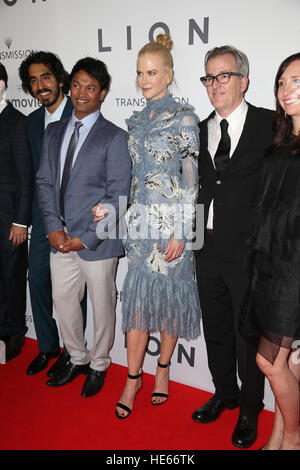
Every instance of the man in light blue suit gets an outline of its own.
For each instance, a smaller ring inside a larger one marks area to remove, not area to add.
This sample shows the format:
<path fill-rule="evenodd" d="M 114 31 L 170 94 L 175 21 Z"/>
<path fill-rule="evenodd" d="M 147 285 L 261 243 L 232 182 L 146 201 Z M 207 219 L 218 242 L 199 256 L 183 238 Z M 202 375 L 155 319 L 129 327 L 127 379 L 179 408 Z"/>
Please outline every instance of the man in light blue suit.
<path fill-rule="evenodd" d="M 114 337 L 116 292 L 115 287 L 115 277 L 118 257 L 123 254 L 122 242 L 118 234 L 118 221 L 126 209 L 124 202 L 127 198 L 130 186 L 131 166 L 127 145 L 127 133 L 104 118 L 99 109 L 109 89 L 110 77 L 104 63 L 99 60 L 87 57 L 78 61 L 71 72 L 70 97 L 75 110 L 70 118 L 49 125 L 45 134 L 40 164 L 36 179 L 38 195 L 38 200 L 51 247 L 50 263 L 54 302 L 64 343 L 71 357 L 62 373 L 47 381 L 48 386 L 60 386 L 69 383 L 82 373 L 88 373 L 82 391 L 82 397 L 94 396 L 103 386 L 106 370 L 110 363 L 109 351 L 112 346 Z M 83 329 L 80 302 L 83 295 L 86 282 L 93 309 L 94 335 L 93 347 L 88 351 L 86 347 Z M 107 209 L 107 216 L 101 222 L 95 223 L 92 208 L 100 201 L 103 205 L 103 209 Z M 124 201 L 120 211 L 120 199 Z"/>

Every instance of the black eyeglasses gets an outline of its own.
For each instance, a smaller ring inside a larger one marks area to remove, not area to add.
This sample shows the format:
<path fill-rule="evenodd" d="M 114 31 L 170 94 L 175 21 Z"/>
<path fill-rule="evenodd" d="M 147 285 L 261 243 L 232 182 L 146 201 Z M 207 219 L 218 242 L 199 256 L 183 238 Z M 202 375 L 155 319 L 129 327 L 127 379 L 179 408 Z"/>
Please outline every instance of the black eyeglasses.
<path fill-rule="evenodd" d="M 215 79 L 216 79 L 218 83 L 223 84 L 225 84 L 229 82 L 231 76 L 234 76 L 243 77 L 243 75 L 239 73 L 233 72 L 225 72 L 219 74 L 215 76 L 211 75 L 200 77 L 200 80 L 205 87 L 211 86 L 213 83 Z"/>

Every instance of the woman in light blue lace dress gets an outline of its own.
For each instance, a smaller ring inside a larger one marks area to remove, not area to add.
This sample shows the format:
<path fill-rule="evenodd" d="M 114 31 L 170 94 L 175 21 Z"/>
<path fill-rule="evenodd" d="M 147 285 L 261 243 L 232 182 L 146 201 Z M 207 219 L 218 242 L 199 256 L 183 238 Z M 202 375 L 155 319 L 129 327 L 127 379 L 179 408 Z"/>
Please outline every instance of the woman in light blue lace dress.
<path fill-rule="evenodd" d="M 137 82 L 147 100 L 147 106 L 140 112 L 135 112 L 127 121 L 129 136 L 129 148 L 133 164 L 130 203 L 128 214 L 128 235 L 125 246 L 128 259 L 128 269 L 123 288 L 122 315 L 122 330 L 127 333 L 128 379 L 122 395 L 116 409 L 116 416 L 121 419 L 127 418 L 131 412 L 135 396 L 142 384 L 141 369 L 150 332 L 161 332 L 161 348 L 152 400 L 153 405 L 163 404 L 168 396 L 168 373 L 170 359 L 179 336 L 189 340 L 197 338 L 200 332 L 200 308 L 197 288 L 194 278 L 194 261 L 191 247 L 187 250 L 189 237 L 193 227 L 198 184 L 197 162 L 199 147 L 199 138 L 198 119 L 191 106 L 178 103 L 167 90 L 173 78 L 173 67 L 172 56 L 169 49 L 171 42 L 169 36 L 159 35 L 157 41 L 167 41 L 166 46 L 159 42 L 147 44 L 139 53 L 137 67 Z"/>

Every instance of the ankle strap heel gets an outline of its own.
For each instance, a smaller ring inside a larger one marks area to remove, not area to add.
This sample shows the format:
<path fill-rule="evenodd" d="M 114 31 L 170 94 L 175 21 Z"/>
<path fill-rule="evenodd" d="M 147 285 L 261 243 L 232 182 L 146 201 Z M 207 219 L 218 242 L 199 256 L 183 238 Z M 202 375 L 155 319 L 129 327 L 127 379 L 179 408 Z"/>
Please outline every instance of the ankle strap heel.
<path fill-rule="evenodd" d="M 136 375 L 132 375 L 128 373 L 127 377 L 134 380 L 140 378 L 142 375 L 143 371 L 141 370 L 139 374 Z"/>
<path fill-rule="evenodd" d="M 128 418 L 132 411 L 129 407 L 124 404 L 120 402 L 118 402 L 116 406 L 115 413 L 117 418 L 120 419 L 124 419 Z M 141 368 L 139 374 L 135 375 L 132 375 L 128 373 L 127 377 L 131 379 L 136 380 L 138 379 L 142 376 L 143 372 Z M 119 414 L 117 408 L 119 408 L 127 413 L 126 415 Z M 142 381 L 141 379 L 141 384 L 135 395 L 137 394 L 142 385 Z"/>
<path fill-rule="evenodd" d="M 165 364 L 161 364 L 158 360 L 157 366 L 161 368 L 166 368 L 171 365 L 171 364 L 170 360 L 169 363 Z"/>
<path fill-rule="evenodd" d="M 151 396 L 151 404 L 155 406 L 161 405 L 165 403 L 168 398 L 168 394 L 167 393 L 157 392 L 153 392 Z M 161 368 L 165 368 L 164 369 L 169 367 L 171 363 L 170 361 L 166 364 L 161 364 L 158 359 L 157 366 L 157 367 Z M 164 400 L 162 401 L 156 401 L 156 398 L 161 398 Z M 168 372 L 169 374 L 169 371 Z"/>

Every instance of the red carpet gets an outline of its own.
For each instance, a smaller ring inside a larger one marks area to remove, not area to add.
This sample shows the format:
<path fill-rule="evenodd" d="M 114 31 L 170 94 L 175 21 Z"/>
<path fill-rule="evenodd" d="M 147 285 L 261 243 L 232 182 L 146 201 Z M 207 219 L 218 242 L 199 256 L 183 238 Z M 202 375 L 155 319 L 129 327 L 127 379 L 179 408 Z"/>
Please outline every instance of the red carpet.
<path fill-rule="evenodd" d="M 108 371 L 104 387 L 100 393 L 91 398 L 85 399 L 80 397 L 84 376 L 80 376 L 72 383 L 59 388 L 46 387 L 46 371 L 31 377 L 25 374 L 27 366 L 38 351 L 36 341 L 27 338 L 21 355 L 4 365 L 0 365 L 0 450 L 96 450 L 100 449 L 111 450 L 141 450 L 145 449 L 194 450 L 237 450 L 231 443 L 231 435 L 238 417 L 238 410 L 225 411 L 216 423 L 206 424 L 198 424 L 190 419 L 192 412 L 210 397 L 209 393 L 173 382 L 170 383 L 170 397 L 166 405 L 155 407 L 149 403 L 154 381 L 153 375 L 143 374 L 143 387 L 137 397 L 132 415 L 126 421 L 118 420 L 114 414 L 114 407 L 120 396 L 127 372 L 126 368 L 113 364 Z M 271 432 L 274 414 L 263 410 L 259 419 L 258 439 L 252 449 L 261 447 Z"/>

